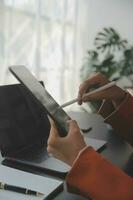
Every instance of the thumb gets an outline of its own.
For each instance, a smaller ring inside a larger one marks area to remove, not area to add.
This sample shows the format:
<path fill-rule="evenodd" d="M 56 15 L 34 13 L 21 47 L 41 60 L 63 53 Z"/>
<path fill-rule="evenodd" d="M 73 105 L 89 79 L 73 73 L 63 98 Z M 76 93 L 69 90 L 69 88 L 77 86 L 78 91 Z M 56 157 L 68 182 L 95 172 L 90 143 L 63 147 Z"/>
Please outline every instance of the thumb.
<path fill-rule="evenodd" d="M 51 127 L 50 132 L 50 137 L 59 137 L 58 131 L 54 122 L 52 118 L 48 116 L 50 123 Z"/>

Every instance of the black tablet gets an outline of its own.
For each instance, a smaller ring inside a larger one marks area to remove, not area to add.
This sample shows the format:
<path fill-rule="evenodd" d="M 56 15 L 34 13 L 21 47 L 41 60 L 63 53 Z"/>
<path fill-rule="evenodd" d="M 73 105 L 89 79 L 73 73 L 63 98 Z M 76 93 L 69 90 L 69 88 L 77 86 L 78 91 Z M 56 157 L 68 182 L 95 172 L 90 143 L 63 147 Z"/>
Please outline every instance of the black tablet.
<path fill-rule="evenodd" d="M 62 108 L 58 109 L 60 106 L 48 92 L 38 81 L 25 66 L 10 66 L 9 69 L 14 76 L 18 79 L 29 92 L 36 101 L 39 106 L 46 112 L 46 110 L 49 116 L 53 119 L 58 129 L 60 136 L 66 136 L 68 132 L 68 126 L 67 121 L 71 119 L 70 118 L 67 114 Z"/>

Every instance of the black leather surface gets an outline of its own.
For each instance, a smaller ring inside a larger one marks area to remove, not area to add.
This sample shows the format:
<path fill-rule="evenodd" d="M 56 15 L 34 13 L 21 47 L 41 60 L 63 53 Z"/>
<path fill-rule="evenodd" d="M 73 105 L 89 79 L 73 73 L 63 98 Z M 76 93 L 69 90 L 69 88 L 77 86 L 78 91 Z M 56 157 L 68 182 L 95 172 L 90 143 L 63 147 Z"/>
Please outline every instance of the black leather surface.
<path fill-rule="evenodd" d="M 0 86 L 0 146 L 2 153 L 2 155 L 6 156 L 13 155 L 15 151 L 16 152 L 20 151 L 23 149 L 29 148 L 30 146 L 34 145 L 34 148 L 39 145 L 39 146 L 46 142 L 49 134 L 50 126 L 46 113 L 47 112 L 42 111 L 23 87 L 21 84 L 15 84 L 13 85 Z"/>

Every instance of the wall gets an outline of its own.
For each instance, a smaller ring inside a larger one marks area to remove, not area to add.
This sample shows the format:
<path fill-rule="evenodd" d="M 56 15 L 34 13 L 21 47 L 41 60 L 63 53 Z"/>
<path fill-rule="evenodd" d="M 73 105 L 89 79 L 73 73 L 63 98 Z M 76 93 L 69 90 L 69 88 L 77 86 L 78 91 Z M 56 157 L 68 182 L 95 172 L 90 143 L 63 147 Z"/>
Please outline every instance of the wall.
<path fill-rule="evenodd" d="M 88 19 L 87 26 L 89 30 L 88 39 L 88 47 L 90 47 L 90 49 L 93 45 L 93 40 L 97 32 L 101 30 L 101 28 L 110 26 L 114 28 L 119 32 L 122 37 L 128 39 L 128 40 L 132 45 L 133 43 L 133 26 L 132 22 L 133 18 L 133 0 L 87 0 L 88 2 Z"/>

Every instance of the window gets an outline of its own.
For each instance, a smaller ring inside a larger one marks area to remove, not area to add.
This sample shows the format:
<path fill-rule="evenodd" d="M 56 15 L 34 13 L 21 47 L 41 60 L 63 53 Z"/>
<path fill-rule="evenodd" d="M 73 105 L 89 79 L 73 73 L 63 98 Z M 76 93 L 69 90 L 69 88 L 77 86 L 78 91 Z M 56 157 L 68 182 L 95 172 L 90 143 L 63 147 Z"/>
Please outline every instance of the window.
<path fill-rule="evenodd" d="M 0 79 L 1 83 L 9 84 L 9 83 L 14 81 L 7 69 L 9 65 L 13 65 L 16 64 L 21 65 L 25 65 L 36 75 L 39 80 L 43 80 L 46 85 L 58 101 L 62 102 L 66 99 L 72 98 L 73 91 L 71 90 L 74 79 L 75 67 L 74 69 L 75 59 L 75 51 L 77 16 L 77 12 L 78 0 L 37 0 L 2 0 L 0 6 L 1 17 L 0 19 L 2 26 L 0 30 L 0 52 L 1 54 L 0 59 L 0 63 L 2 67 L 2 73 Z"/>

